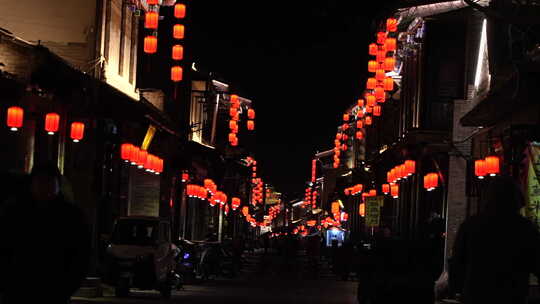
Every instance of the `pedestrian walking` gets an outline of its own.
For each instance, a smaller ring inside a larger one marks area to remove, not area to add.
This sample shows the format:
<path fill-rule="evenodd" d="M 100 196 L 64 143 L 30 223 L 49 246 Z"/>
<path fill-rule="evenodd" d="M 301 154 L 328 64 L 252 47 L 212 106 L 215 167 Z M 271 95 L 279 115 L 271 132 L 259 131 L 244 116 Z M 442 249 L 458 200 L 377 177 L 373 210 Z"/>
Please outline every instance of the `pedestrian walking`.
<path fill-rule="evenodd" d="M 48 163 L 41 165 L 35 165 L 31 173 L 27 192 L 19 195 L 5 205 L 0 211 L 0 279 L 0 286 L 5 304 L 20 303 L 67 303 L 72 295 L 80 286 L 87 273 L 90 259 L 91 240 L 89 230 L 82 210 L 72 203 L 65 200 L 60 190 L 61 175 L 55 164 Z"/>
<path fill-rule="evenodd" d="M 481 303 L 500 304 L 504 303 L 523 304 L 527 303 L 530 273 L 540 276 L 540 234 L 537 228 L 527 219 L 520 215 L 519 211 L 524 205 L 523 195 L 518 185 L 509 177 L 497 177 L 490 180 L 482 193 L 482 197 L 485 207 L 483 212 L 464 221 L 459 228 L 454 245 L 452 257 L 449 264 L 450 283 L 457 292 L 461 292 L 461 301 L 466 304 Z"/>

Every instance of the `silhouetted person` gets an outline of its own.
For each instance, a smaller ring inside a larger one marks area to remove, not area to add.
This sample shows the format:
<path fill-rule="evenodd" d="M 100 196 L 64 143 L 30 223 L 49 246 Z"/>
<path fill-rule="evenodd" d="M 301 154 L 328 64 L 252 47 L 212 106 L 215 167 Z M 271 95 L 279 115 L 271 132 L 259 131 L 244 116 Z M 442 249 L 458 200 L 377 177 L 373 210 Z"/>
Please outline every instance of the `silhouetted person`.
<path fill-rule="evenodd" d="M 489 181 L 482 196 L 486 209 L 479 215 L 470 217 L 462 223 L 458 231 L 454 246 L 453 255 L 450 265 L 450 279 L 457 292 L 462 291 L 461 301 L 466 304 L 481 303 L 503 303 L 522 304 L 527 303 L 527 299 L 530 273 L 534 273 L 538 278 L 540 274 L 540 234 L 536 227 L 530 221 L 519 214 L 520 208 L 524 206 L 523 194 L 517 185 L 510 177 L 498 177 Z"/>
<path fill-rule="evenodd" d="M 89 231 L 83 212 L 75 205 L 65 200 L 60 192 L 60 172 L 54 163 L 34 166 L 30 178 L 29 191 L 20 195 L 6 204 L 0 211 L 0 287 L 4 296 L 4 303 L 66 303 L 74 292 L 79 288 L 88 270 L 91 248 L 91 240 Z"/>

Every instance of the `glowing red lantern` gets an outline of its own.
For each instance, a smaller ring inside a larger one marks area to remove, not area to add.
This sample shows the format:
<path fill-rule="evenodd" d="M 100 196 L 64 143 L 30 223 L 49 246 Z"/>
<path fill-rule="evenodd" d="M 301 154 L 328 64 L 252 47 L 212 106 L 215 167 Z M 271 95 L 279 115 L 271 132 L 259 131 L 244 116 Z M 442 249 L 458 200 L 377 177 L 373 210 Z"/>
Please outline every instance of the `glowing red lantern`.
<path fill-rule="evenodd" d="M 381 100 L 385 98 L 385 92 L 383 87 L 376 87 L 374 90 L 374 94 L 376 99 L 379 100 Z"/>
<path fill-rule="evenodd" d="M 349 127 L 349 125 L 348 124 L 344 124 L 343 123 L 342 128 L 344 131 L 348 129 Z"/>
<path fill-rule="evenodd" d="M 183 172 L 185 173 L 182 173 L 181 177 L 181 181 L 183 182 L 187 182 L 189 179 L 189 174 L 187 172 Z"/>
<path fill-rule="evenodd" d="M 438 187 L 438 177 L 437 173 L 429 173 L 424 176 L 424 187 L 428 190 L 426 191 L 431 191 Z"/>
<path fill-rule="evenodd" d="M 343 121 L 348 122 L 350 117 L 349 118 L 349 114 L 343 114 Z"/>
<path fill-rule="evenodd" d="M 255 124 L 253 120 L 248 120 L 247 123 L 247 129 L 251 131 L 253 131 L 255 128 Z"/>
<path fill-rule="evenodd" d="M 369 60 L 371 61 L 368 61 L 368 72 L 372 72 L 372 73 L 376 72 L 376 70 L 380 68 L 380 66 L 378 62 L 373 60 Z"/>
<path fill-rule="evenodd" d="M 364 137 L 364 135 L 362 131 L 357 131 L 356 134 L 356 138 L 360 140 L 362 140 Z"/>
<path fill-rule="evenodd" d="M 365 215 L 365 205 L 366 204 L 362 203 L 359 206 L 359 215 L 362 217 L 366 216 Z"/>
<path fill-rule="evenodd" d="M 487 171 L 485 172 L 491 176 L 495 176 L 500 173 L 500 160 L 498 156 L 489 156 L 485 158 L 485 162 L 486 166 L 485 165 L 486 170 Z"/>
<path fill-rule="evenodd" d="M 132 144 L 128 143 L 125 143 L 121 145 L 121 159 L 125 161 L 125 162 L 129 162 L 131 153 L 131 148 L 132 150 L 134 146 Z"/>
<path fill-rule="evenodd" d="M 335 214 L 335 213 L 339 213 L 340 209 L 340 203 L 338 202 L 332 202 L 331 207 L 331 212 Z"/>
<path fill-rule="evenodd" d="M 233 117 L 237 116 L 238 114 L 238 110 L 235 108 L 230 108 L 229 113 L 230 116 Z"/>
<path fill-rule="evenodd" d="M 384 59 L 383 65 L 383 69 L 386 71 L 393 71 L 395 68 L 395 58 L 392 57 L 388 57 Z"/>
<path fill-rule="evenodd" d="M 409 176 L 413 175 L 416 171 L 416 162 L 413 160 L 406 160 L 405 163 L 405 171 L 408 176 Z"/>
<path fill-rule="evenodd" d="M 381 81 L 383 81 L 385 78 L 386 77 L 384 69 L 378 69 L 376 72 L 376 77 L 375 75 L 376 80 Z"/>
<path fill-rule="evenodd" d="M 157 52 L 157 37 L 153 36 L 146 36 L 144 39 L 144 52 L 148 54 L 153 54 Z"/>
<path fill-rule="evenodd" d="M 390 185 L 388 184 L 383 184 L 382 187 L 382 191 L 384 194 L 388 194 L 390 191 Z"/>
<path fill-rule="evenodd" d="M 172 59 L 175 60 L 181 60 L 183 59 L 184 51 L 183 46 L 181 45 L 174 45 L 172 49 Z"/>
<path fill-rule="evenodd" d="M 366 113 L 372 113 L 373 111 L 373 107 L 371 106 L 367 106 L 366 109 Z"/>
<path fill-rule="evenodd" d="M 136 165 L 138 160 L 139 147 L 135 146 L 132 146 L 130 150 L 129 160 L 131 164 L 132 165 Z"/>
<path fill-rule="evenodd" d="M 358 129 L 364 128 L 363 127 L 363 122 L 362 120 L 358 120 L 356 123 L 357 130 Z"/>
<path fill-rule="evenodd" d="M 171 80 L 174 82 L 180 82 L 183 78 L 183 71 L 182 67 L 178 66 L 173 66 L 171 69 Z"/>
<path fill-rule="evenodd" d="M 377 44 L 373 43 L 372 42 L 369 46 L 369 55 L 375 56 L 377 54 L 378 48 Z"/>
<path fill-rule="evenodd" d="M 158 2 L 160 1 L 156 0 L 148 0 L 146 1 L 148 5 L 158 5 Z"/>
<path fill-rule="evenodd" d="M 364 117 L 364 114 L 363 109 L 359 109 L 357 113 L 357 117 L 356 115 L 357 120 L 358 120 Z"/>
<path fill-rule="evenodd" d="M 394 87 L 394 82 L 392 78 L 390 77 L 386 77 L 383 82 L 383 86 L 385 91 L 392 91 Z"/>
<path fill-rule="evenodd" d="M 376 105 L 376 97 L 374 95 L 367 93 L 369 94 L 366 94 L 367 105 L 368 107 L 372 107 Z"/>
<path fill-rule="evenodd" d="M 385 43 L 385 47 L 387 51 L 395 51 L 397 48 L 397 42 L 396 38 L 386 38 Z"/>
<path fill-rule="evenodd" d="M 372 117 L 370 116 L 366 116 L 365 120 L 365 124 L 368 125 L 372 125 Z"/>
<path fill-rule="evenodd" d="M 74 142 L 78 142 L 83 139 L 84 135 L 84 130 L 85 126 L 84 123 L 80 122 L 73 122 L 71 125 L 71 134 L 70 134 L 73 141 Z"/>
<path fill-rule="evenodd" d="M 176 18 L 180 19 L 185 18 L 186 14 L 186 5 L 180 3 L 176 3 L 174 7 L 174 14 L 175 18 Z"/>
<path fill-rule="evenodd" d="M 375 88 L 377 85 L 377 80 L 374 78 L 368 78 L 366 86 L 367 89 L 375 89 Z"/>
<path fill-rule="evenodd" d="M 49 135 L 53 135 L 54 133 L 58 131 L 59 126 L 59 122 L 60 116 L 56 113 L 47 113 L 45 119 L 45 131 L 47 131 Z"/>
<path fill-rule="evenodd" d="M 336 139 L 339 140 L 341 140 L 343 135 L 341 134 L 343 133 L 337 133 L 336 135 Z"/>
<path fill-rule="evenodd" d="M 387 35 L 385 32 L 378 32 L 377 35 L 377 42 L 380 46 L 381 45 L 385 44 L 385 42 Z"/>
<path fill-rule="evenodd" d="M 234 120 L 230 120 L 229 123 L 229 128 L 232 130 L 236 129 L 238 127 L 237 123 L 238 122 Z"/>
<path fill-rule="evenodd" d="M 255 118 L 255 110 L 253 109 L 248 109 L 248 119 L 254 120 Z"/>
<path fill-rule="evenodd" d="M 176 39 L 184 39 L 185 35 L 185 29 L 184 25 L 180 24 L 177 24 L 173 26 L 173 37 Z"/>
<path fill-rule="evenodd" d="M 381 106 L 378 105 L 374 107 L 373 110 L 373 115 L 379 117 L 377 116 L 381 116 Z"/>
<path fill-rule="evenodd" d="M 342 146 L 342 150 L 345 151 L 347 151 L 348 147 L 346 144 L 343 144 Z"/>
<path fill-rule="evenodd" d="M 377 191 L 374 189 L 373 189 L 369 191 L 369 196 L 374 197 L 372 196 L 377 196 Z"/>
<path fill-rule="evenodd" d="M 398 22 L 397 19 L 393 18 L 388 18 L 386 22 L 386 30 L 389 32 L 396 32 L 397 30 L 397 26 Z"/>
<path fill-rule="evenodd" d="M 153 11 L 149 11 L 145 13 L 145 28 L 150 29 L 157 29 L 158 27 L 159 14 L 157 12 Z"/>
<path fill-rule="evenodd" d="M 475 175 L 480 179 L 484 179 L 487 173 L 486 170 L 486 161 L 484 160 L 476 160 L 475 163 Z"/>
<path fill-rule="evenodd" d="M 344 188 L 344 193 L 346 196 L 350 195 L 350 190 L 351 192 L 350 188 L 346 188 L 345 190 Z"/>
<path fill-rule="evenodd" d="M 391 187 L 391 196 L 394 198 L 398 198 L 399 196 L 399 185 L 397 184 L 392 184 Z"/>
<path fill-rule="evenodd" d="M 12 131 L 16 131 L 19 129 L 18 128 L 22 127 L 23 123 L 24 110 L 23 109 L 19 107 L 14 106 L 9 108 L 8 107 L 7 116 L 7 126 L 11 128 L 9 129 Z"/>
<path fill-rule="evenodd" d="M 140 149 L 138 154 L 138 158 L 137 162 L 138 168 L 142 168 L 146 165 L 148 154 L 149 153 L 145 150 Z"/>
<path fill-rule="evenodd" d="M 384 63 L 384 61 L 386 58 L 386 51 L 384 50 L 379 50 L 377 53 L 376 57 L 376 61 L 380 63 Z M 381 66 L 380 67 L 381 69 Z"/>

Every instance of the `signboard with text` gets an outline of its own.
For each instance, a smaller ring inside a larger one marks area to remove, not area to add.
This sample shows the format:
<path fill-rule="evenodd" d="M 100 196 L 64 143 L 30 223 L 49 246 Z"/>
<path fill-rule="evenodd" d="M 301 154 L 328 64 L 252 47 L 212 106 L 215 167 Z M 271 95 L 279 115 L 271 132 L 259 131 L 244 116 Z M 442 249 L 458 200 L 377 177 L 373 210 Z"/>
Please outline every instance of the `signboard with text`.
<path fill-rule="evenodd" d="M 378 227 L 380 224 L 380 208 L 383 204 L 384 200 L 384 196 L 377 196 L 373 197 L 366 197 L 366 216 L 365 218 L 366 226 L 371 227 Z"/>

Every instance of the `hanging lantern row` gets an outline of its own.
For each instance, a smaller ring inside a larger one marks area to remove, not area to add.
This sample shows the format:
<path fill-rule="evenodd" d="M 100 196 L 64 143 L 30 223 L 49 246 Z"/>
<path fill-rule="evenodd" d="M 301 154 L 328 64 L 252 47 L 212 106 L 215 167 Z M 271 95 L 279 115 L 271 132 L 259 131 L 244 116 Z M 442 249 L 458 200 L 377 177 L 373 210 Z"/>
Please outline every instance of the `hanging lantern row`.
<path fill-rule="evenodd" d="M 20 107 L 14 106 L 7 109 L 7 114 L 6 123 L 11 131 L 18 131 L 19 128 L 22 128 L 24 120 L 24 110 Z M 54 135 L 59 129 L 60 116 L 56 113 L 48 113 L 45 117 L 45 124 L 44 128 L 46 132 L 50 135 Z M 70 130 L 70 136 L 73 142 L 78 142 L 84 138 L 84 133 L 85 127 L 84 123 L 80 122 L 72 122 Z"/>
<path fill-rule="evenodd" d="M 159 21 L 159 5 L 158 1 L 152 0 L 146 2 L 149 6 L 149 10 L 145 12 L 144 19 L 144 25 L 145 29 L 151 30 L 151 33 L 145 36 L 143 49 L 146 54 L 153 54 L 157 53 L 158 44 L 157 33 Z"/>
<path fill-rule="evenodd" d="M 171 80 L 176 83 L 183 80 L 183 67 L 178 63 L 184 59 L 184 48 L 181 44 L 174 42 L 174 44 L 172 47 L 172 58 L 174 62 L 171 68 Z M 182 3 L 177 3 L 174 7 L 174 17 L 177 19 L 181 19 L 185 18 L 186 14 L 186 5 Z M 184 39 L 184 34 L 185 30 L 184 25 L 180 24 L 175 24 L 173 27 L 173 39 L 180 40 Z"/>
<path fill-rule="evenodd" d="M 312 196 L 312 209 L 315 209 L 317 207 L 317 203 L 318 193 L 317 191 L 313 191 Z"/>
<path fill-rule="evenodd" d="M 438 174 L 436 173 L 429 173 L 424 176 L 424 187 L 427 191 L 431 191 L 435 190 L 438 186 Z"/>
<path fill-rule="evenodd" d="M 145 169 L 145 171 L 158 175 L 163 172 L 164 160 L 132 144 L 128 143 L 123 143 L 121 146 L 121 159 L 130 164 L 136 166 L 140 169 Z"/>
<path fill-rule="evenodd" d="M 344 191 L 345 195 L 349 195 L 356 196 L 361 194 L 363 189 L 363 185 L 361 184 L 357 184 L 357 185 L 347 188 Z"/>
<path fill-rule="evenodd" d="M 188 184 L 187 187 L 186 192 L 189 198 L 197 198 L 202 200 L 206 200 L 208 197 L 208 190 L 204 187 L 198 185 L 192 184 Z"/>
<path fill-rule="evenodd" d="M 484 159 L 479 160 L 475 160 L 475 174 L 478 179 L 483 179 L 487 176 L 495 176 L 499 174 L 500 174 L 500 160 L 498 156 L 489 156 Z"/>
<path fill-rule="evenodd" d="M 329 217 L 328 217 L 324 219 L 323 219 L 321 223 L 325 228 L 328 228 L 328 226 L 332 226 L 337 227 L 341 226 L 340 222 Z"/>
<path fill-rule="evenodd" d="M 413 160 L 407 160 L 403 163 L 395 167 L 389 171 L 387 173 L 387 182 L 391 184 L 395 183 L 401 180 L 403 180 L 416 173 L 416 162 Z"/>
<path fill-rule="evenodd" d="M 218 192 L 218 188 L 214 181 L 211 179 L 204 179 L 203 184 L 206 190 L 207 189 L 211 195 L 213 195 Z"/>
<path fill-rule="evenodd" d="M 316 181 L 317 177 L 317 170 L 316 172 L 317 166 L 317 161 L 318 160 L 314 159 L 312 161 L 311 179 L 311 181 L 314 183 Z"/>

